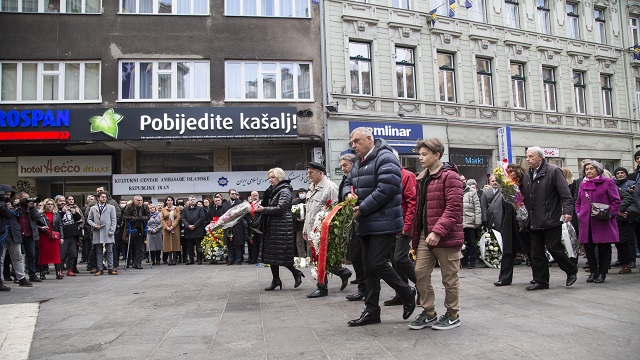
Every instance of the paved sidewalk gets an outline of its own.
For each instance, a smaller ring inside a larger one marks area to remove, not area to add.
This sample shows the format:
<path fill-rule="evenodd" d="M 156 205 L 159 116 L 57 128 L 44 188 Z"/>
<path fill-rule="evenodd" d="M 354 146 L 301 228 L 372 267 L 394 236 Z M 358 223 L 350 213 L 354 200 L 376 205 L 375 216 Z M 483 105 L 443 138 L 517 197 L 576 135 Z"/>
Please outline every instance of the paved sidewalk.
<path fill-rule="evenodd" d="M 29 359 L 180 359 L 465 359 L 635 359 L 640 352 L 637 336 L 640 331 L 640 272 L 620 276 L 614 268 L 604 284 L 586 284 L 587 274 L 580 269 L 578 282 L 570 288 L 564 287 L 565 275 L 556 267 L 551 268 L 551 289 L 534 292 L 524 290 L 531 278 L 530 268 L 516 265 L 513 286 L 497 288 L 492 283 L 497 279 L 498 269 L 461 270 L 461 327 L 446 331 L 410 330 L 401 316 L 402 307 L 382 307 L 382 324 L 349 329 L 345 322 L 358 317 L 364 306 L 362 302 L 348 302 L 343 297 L 356 289 L 353 284 L 340 293 L 338 278 L 330 279 L 328 297 L 313 299 L 305 298 L 315 287 L 308 268 L 304 269 L 306 280 L 298 289 L 293 289 L 293 279 L 288 270 L 281 269 L 284 290 L 269 292 L 263 290 L 271 281 L 270 269 L 247 265 L 180 265 L 170 267 L 163 265 L 149 269 L 120 271 L 120 275 L 95 277 L 83 271 L 78 277 L 36 283 L 33 288 L 23 288 L 11 283 L 12 291 L 0 293 L 0 337 L 6 331 L 8 322 L 17 317 L 26 322 L 38 316 L 29 355 Z M 443 290 L 437 268 L 433 280 L 436 290 L 437 312 L 443 313 Z M 4 343 L 17 336 L 28 342 L 28 337 L 10 328 Z M 381 301 L 393 297 L 393 291 L 383 283 Z M 14 358 L 0 346 L 0 359 Z M 16 304 L 31 304 L 28 315 Z"/>

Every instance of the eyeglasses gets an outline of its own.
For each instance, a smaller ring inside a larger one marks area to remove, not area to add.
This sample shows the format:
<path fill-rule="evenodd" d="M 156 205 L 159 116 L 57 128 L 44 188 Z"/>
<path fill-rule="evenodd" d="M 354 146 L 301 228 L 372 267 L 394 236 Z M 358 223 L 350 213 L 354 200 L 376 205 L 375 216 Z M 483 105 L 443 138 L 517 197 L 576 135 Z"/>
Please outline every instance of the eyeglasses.
<path fill-rule="evenodd" d="M 236 195 L 237 197 L 238 193 L 230 193 L 230 195 Z"/>
<path fill-rule="evenodd" d="M 52 206 L 55 204 L 51 203 L 46 203 L 47 206 Z"/>

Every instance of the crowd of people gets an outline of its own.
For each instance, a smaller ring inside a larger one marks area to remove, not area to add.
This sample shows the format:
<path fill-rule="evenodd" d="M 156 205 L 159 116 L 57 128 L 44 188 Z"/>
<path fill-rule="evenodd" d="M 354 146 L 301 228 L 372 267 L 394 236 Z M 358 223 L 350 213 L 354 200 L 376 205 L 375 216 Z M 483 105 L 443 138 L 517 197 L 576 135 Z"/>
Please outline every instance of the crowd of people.
<path fill-rule="evenodd" d="M 613 176 L 595 160 L 584 160 L 581 167 L 585 177 L 574 180 L 572 172 L 549 163 L 540 147 L 529 148 L 526 153 L 527 170 L 516 163 L 506 167 L 509 178 L 521 192 L 527 216 L 523 219 L 511 202 L 503 196 L 501 185 L 493 174 L 481 190 L 475 179 L 465 179 L 453 163 L 441 161 L 446 149 L 439 139 L 419 140 L 414 148 L 424 169 L 417 175 L 401 167 L 398 154 L 382 139 L 374 139 L 370 129 L 357 127 L 350 135 L 351 153 L 339 158 L 344 176 L 339 186 L 327 178 L 325 165 L 314 162 L 308 163 L 309 188 L 295 191 L 281 168 L 268 170 L 269 185 L 260 201 L 258 191 L 253 191 L 247 198 L 254 210 L 222 233 L 228 250 L 227 265 L 243 264 L 247 248 L 249 265 L 261 262 L 270 266 L 272 281 L 265 291 L 282 289 L 281 266 L 292 273 L 294 289 L 301 285 L 304 273 L 294 266 L 294 258 L 318 255 L 311 241 L 317 214 L 329 203 L 335 204 L 346 199 L 355 201 L 354 223 L 346 257 L 352 262 L 357 291 L 345 297 L 350 301 L 364 301 L 365 308 L 360 317 L 349 321 L 350 327 L 380 323 L 380 280 L 384 280 L 395 292 L 394 297 L 383 302 L 385 306 L 402 305 L 402 318 L 409 319 L 417 306 L 423 309 L 408 325 L 411 329 L 449 330 L 459 326 L 460 292 L 459 271 L 464 268 L 473 269 L 478 265 L 477 241 L 481 229 L 502 234 L 502 253 L 500 271 L 495 286 L 511 286 L 514 266 L 523 263 L 531 266 L 532 276 L 526 290 L 548 290 L 550 259 L 566 273 L 565 287 L 574 285 L 578 274 L 577 259 L 566 252 L 562 241 L 563 225 L 573 227 L 586 255 L 589 283 L 603 283 L 611 264 L 612 244 L 616 244 L 620 274 L 628 274 L 635 265 L 637 233 L 640 227 L 640 192 L 635 192 L 635 184 L 640 177 L 640 151 L 634 155 L 639 168 L 630 175 L 625 168 L 615 169 Z M 230 189 L 226 200 L 221 193 L 198 201 L 194 195 L 180 200 L 168 195 L 161 204 L 146 203 L 140 195 L 120 205 L 101 187 L 87 197 L 85 208 L 78 207 L 73 196 L 38 199 L 25 192 L 15 193 L 10 185 L 0 185 L 4 200 L 0 205 L 0 250 L 5 283 L 11 281 L 27 287 L 47 279 L 53 263 L 56 279 L 78 275 L 78 263 L 86 263 L 86 270 L 95 275 L 116 275 L 123 259 L 125 268 L 142 269 L 145 261 L 152 265 L 202 264 L 204 255 L 199 244 L 206 235 L 205 226 L 242 202 L 236 190 Z M 445 314 L 438 317 L 431 275 L 436 267 L 441 268 Z M 347 267 L 333 265 L 326 270 L 340 278 L 340 291 L 344 290 L 353 274 Z M 316 288 L 307 298 L 328 296 L 328 277 L 318 279 Z M 292 205 L 305 204 L 301 214 L 292 213 Z M 11 289 L 0 281 L 0 292 Z"/>

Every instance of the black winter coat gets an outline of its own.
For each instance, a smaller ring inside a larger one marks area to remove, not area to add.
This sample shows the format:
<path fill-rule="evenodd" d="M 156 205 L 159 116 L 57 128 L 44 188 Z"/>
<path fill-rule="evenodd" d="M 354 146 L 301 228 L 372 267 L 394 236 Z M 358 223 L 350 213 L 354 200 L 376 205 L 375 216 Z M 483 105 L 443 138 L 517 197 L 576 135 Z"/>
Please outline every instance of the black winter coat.
<path fill-rule="evenodd" d="M 357 204 L 361 212 L 361 216 L 356 219 L 356 229 L 357 235 L 378 235 L 402 232 L 404 225 L 403 214 L 401 204 L 402 199 L 401 170 L 399 162 L 391 151 L 391 147 L 382 139 L 374 139 L 374 150 L 363 160 L 359 159 L 354 163 L 341 191 L 344 195 L 349 193 L 352 185 L 358 198 Z"/>
<path fill-rule="evenodd" d="M 622 242 L 628 243 L 628 241 L 634 241 L 634 235 L 635 223 L 629 223 L 626 219 L 619 215 L 618 214 L 617 218 L 617 222 L 619 233 L 619 241 Z M 619 210 L 619 214 L 624 212 L 628 212 L 630 206 L 634 207 L 634 211 L 638 211 L 638 208 L 633 197 L 630 193 L 619 188 L 619 193 L 621 200 L 621 204 Z"/>
<path fill-rule="evenodd" d="M 190 206 L 186 206 L 183 210 L 181 221 L 183 226 L 185 239 L 194 239 L 203 240 L 205 233 L 204 228 L 208 223 L 205 224 L 205 213 L 203 207 L 195 206 L 192 209 Z M 194 230 L 190 230 L 188 227 L 190 224 L 195 226 Z"/>
<path fill-rule="evenodd" d="M 293 265 L 294 261 L 294 252 L 295 236 L 291 211 L 293 189 L 288 180 L 283 180 L 274 187 L 267 190 L 268 195 L 263 202 L 264 209 L 261 216 L 268 216 L 263 238 L 262 262 L 268 264 L 273 265 L 284 266 Z"/>
<path fill-rule="evenodd" d="M 529 214 L 527 221 L 527 227 L 532 230 L 540 230 L 552 228 L 562 225 L 561 215 L 572 215 L 574 211 L 574 200 L 571 195 L 567 182 L 559 167 L 543 161 L 539 173 L 533 181 L 532 178 L 533 168 L 525 174 L 523 181 L 523 190 L 524 202 Z"/>

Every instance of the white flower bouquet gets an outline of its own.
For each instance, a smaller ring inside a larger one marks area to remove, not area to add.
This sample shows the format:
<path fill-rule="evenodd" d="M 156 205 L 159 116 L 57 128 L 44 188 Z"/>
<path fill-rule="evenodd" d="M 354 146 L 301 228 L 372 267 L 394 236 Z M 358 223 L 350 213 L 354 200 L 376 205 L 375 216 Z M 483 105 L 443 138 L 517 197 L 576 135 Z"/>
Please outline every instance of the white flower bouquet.
<path fill-rule="evenodd" d="M 488 267 L 500 268 L 500 263 L 502 255 L 502 236 L 498 231 L 494 230 L 488 230 L 481 235 L 479 240 L 479 244 L 480 258 Z"/>
<path fill-rule="evenodd" d="M 205 228 L 207 232 L 212 233 L 218 230 L 226 229 L 232 227 L 238 223 L 245 215 L 250 213 L 253 209 L 252 205 L 249 202 L 246 201 L 234 206 L 217 219 L 218 220 L 209 224 Z"/>

